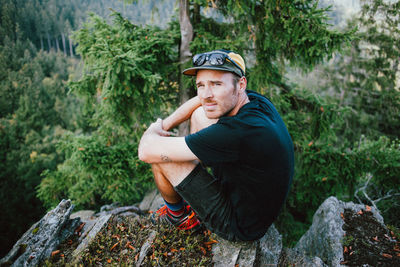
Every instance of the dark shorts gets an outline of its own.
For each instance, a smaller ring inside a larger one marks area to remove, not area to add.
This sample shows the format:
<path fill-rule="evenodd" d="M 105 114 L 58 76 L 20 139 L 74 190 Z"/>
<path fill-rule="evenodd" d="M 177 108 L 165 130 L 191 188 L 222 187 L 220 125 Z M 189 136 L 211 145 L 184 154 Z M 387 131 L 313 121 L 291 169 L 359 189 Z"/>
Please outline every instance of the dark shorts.
<path fill-rule="evenodd" d="M 230 200 L 223 193 L 220 183 L 199 164 L 195 168 L 180 184 L 175 187 L 175 190 L 189 203 L 200 219 L 204 223 L 207 228 L 222 238 L 232 241 L 239 240 L 235 236 L 231 228 L 232 227 L 233 209 Z"/>

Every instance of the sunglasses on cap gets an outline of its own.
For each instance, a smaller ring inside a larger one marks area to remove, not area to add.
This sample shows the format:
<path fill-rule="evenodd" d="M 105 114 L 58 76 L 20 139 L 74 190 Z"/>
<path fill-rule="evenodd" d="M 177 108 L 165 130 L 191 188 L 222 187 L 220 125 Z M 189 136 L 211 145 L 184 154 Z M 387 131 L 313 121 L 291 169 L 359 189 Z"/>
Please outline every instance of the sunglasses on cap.
<path fill-rule="evenodd" d="M 221 66 L 225 64 L 227 60 L 240 70 L 241 76 L 244 76 L 244 72 L 240 66 L 231 58 L 226 54 L 222 52 L 207 52 L 209 53 L 196 54 L 193 58 L 193 63 L 194 67 L 201 66 L 207 62 L 211 65 L 214 66 Z"/>

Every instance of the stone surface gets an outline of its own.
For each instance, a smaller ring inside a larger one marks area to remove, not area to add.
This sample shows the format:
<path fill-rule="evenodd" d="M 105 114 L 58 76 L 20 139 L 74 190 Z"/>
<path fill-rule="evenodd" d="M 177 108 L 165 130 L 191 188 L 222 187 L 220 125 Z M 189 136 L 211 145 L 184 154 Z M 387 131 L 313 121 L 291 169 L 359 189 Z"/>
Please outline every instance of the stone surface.
<path fill-rule="evenodd" d="M 17 242 L 8 254 L 4 258 L 0 260 L 0 265 L 25 266 L 36 266 L 43 260 L 48 258 L 57 247 L 67 236 L 72 235 L 76 226 L 80 222 L 77 220 L 69 220 L 70 215 L 74 207 L 69 200 L 62 200 L 57 207 L 49 212 L 39 221 L 32 226 Z"/>
<path fill-rule="evenodd" d="M 92 210 L 81 210 L 70 215 L 70 219 L 72 219 L 79 218 L 83 226 L 77 234 L 79 234 L 80 235 L 78 239 L 80 243 L 85 237 L 86 237 L 88 233 L 96 223 L 97 219 L 94 215 L 95 212 Z"/>
<path fill-rule="evenodd" d="M 140 252 L 138 260 L 136 263 L 136 265 L 137 267 L 141 266 L 142 263 L 149 250 L 151 247 L 151 245 L 156 236 L 156 232 L 155 231 L 151 231 L 149 234 L 149 236 L 142 246 L 140 250 Z"/>
<path fill-rule="evenodd" d="M 110 209 L 104 210 L 96 214 L 98 217 L 111 214 L 112 215 L 118 215 L 124 213 L 130 212 L 133 213 L 140 214 L 144 213 L 135 205 L 131 205 L 133 206 L 114 207 Z"/>
<path fill-rule="evenodd" d="M 75 212 L 70 215 L 70 219 L 79 218 L 83 221 L 90 220 L 94 216 L 95 212 L 92 210 L 80 210 L 82 211 Z"/>
<path fill-rule="evenodd" d="M 214 244 L 212 249 L 213 259 L 212 261 L 215 267 L 234 266 L 235 266 L 236 263 L 238 259 L 240 251 L 241 250 L 240 245 L 238 245 L 232 242 L 230 242 L 224 239 L 218 238 L 217 237 L 218 243 Z"/>
<path fill-rule="evenodd" d="M 159 190 L 155 189 L 146 194 L 142 201 L 139 205 L 139 209 L 143 211 L 149 211 L 154 199 L 158 193 L 158 191 Z"/>
<path fill-rule="evenodd" d="M 158 210 L 163 204 L 165 204 L 164 200 L 163 199 L 159 193 L 157 193 L 157 194 L 153 200 L 151 205 L 150 207 L 150 211 L 154 212 Z"/>
<path fill-rule="evenodd" d="M 362 209 L 366 209 L 364 205 L 355 204 L 351 202 L 343 202 L 334 197 L 330 197 L 323 202 L 314 215 L 312 224 L 308 231 L 304 234 L 294 248 L 300 253 L 302 253 L 311 257 L 318 257 L 326 264 L 330 266 L 340 266 L 340 263 L 343 259 L 343 249 L 342 240 L 344 235 L 344 231 L 342 228 L 344 222 L 341 216 L 345 209 L 351 209 L 357 212 Z M 372 208 L 372 212 L 379 222 L 383 223 L 383 220 L 378 211 Z"/>
<path fill-rule="evenodd" d="M 273 223 L 269 228 L 267 232 L 259 241 L 259 266 L 277 266 L 278 264 L 282 248 L 282 237 L 279 233 L 275 227 Z"/>
<path fill-rule="evenodd" d="M 256 262 L 257 249 L 258 241 L 246 242 L 232 242 L 218 237 L 214 238 L 219 242 L 214 244 L 212 250 L 213 257 L 212 261 L 215 267 L 254 266 Z"/>
<path fill-rule="evenodd" d="M 94 217 L 93 219 L 87 219 L 83 221 L 82 222 L 83 226 L 80 232 L 78 233 L 79 235 L 78 241 L 81 242 L 88 234 L 92 229 L 96 223 L 98 218 Z"/>
<path fill-rule="evenodd" d="M 116 208 L 118 208 L 119 204 L 120 203 L 115 202 L 115 203 L 104 205 L 100 208 L 100 213 L 110 211 Z"/>
<path fill-rule="evenodd" d="M 236 263 L 234 266 L 246 267 L 249 266 L 255 266 L 256 262 L 257 253 L 258 241 L 253 241 L 255 242 L 240 242 L 241 244 L 240 252 Z"/>
<path fill-rule="evenodd" d="M 100 230 L 106 225 L 112 215 L 111 214 L 107 214 L 102 216 L 97 219 L 95 223 L 91 229 L 86 232 L 88 233 L 84 235 L 82 241 L 72 254 L 73 260 L 73 262 L 77 262 L 79 259 L 80 255 L 84 249 L 86 249 L 95 237 Z"/>
<path fill-rule="evenodd" d="M 320 258 L 316 257 L 311 258 L 305 255 L 305 254 L 298 251 L 296 249 L 284 248 L 282 251 L 278 266 L 289 266 L 310 267 L 325 267 L 329 266 L 325 264 Z M 271 266 L 271 265 L 260 265 L 263 266 Z M 276 266 L 277 265 L 273 265 L 272 266 Z"/>

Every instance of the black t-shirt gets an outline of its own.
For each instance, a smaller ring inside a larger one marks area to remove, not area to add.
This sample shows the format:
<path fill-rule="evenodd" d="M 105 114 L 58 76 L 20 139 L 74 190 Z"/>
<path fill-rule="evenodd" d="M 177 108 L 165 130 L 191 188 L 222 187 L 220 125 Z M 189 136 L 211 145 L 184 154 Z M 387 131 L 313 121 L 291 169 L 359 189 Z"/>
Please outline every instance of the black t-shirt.
<path fill-rule="evenodd" d="M 206 165 L 211 167 L 215 177 L 221 181 L 224 194 L 230 199 L 234 210 L 234 215 L 231 222 L 231 227 L 236 236 L 243 240 L 253 240 L 262 237 L 277 216 L 287 195 L 294 171 L 294 160 L 293 143 L 285 125 L 272 103 L 265 97 L 252 91 L 246 90 L 250 102 L 244 105 L 234 117 L 221 117 L 216 124 L 210 126 L 196 133 L 186 136 L 185 141 L 193 153 Z"/>

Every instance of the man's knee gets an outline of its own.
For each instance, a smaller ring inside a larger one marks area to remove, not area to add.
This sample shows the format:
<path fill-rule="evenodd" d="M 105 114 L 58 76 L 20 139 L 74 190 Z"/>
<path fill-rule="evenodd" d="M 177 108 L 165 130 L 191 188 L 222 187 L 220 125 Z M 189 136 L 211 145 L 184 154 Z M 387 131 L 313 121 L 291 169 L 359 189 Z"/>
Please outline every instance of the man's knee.
<path fill-rule="evenodd" d="M 156 172 L 160 173 L 166 179 L 174 186 L 178 185 L 181 182 L 191 173 L 198 163 L 197 161 L 189 161 L 187 162 L 177 162 L 159 163 L 150 164 L 152 165 L 152 169 L 155 175 L 155 178 L 157 178 Z"/>
<path fill-rule="evenodd" d="M 190 121 L 190 125 L 191 133 L 194 133 L 213 124 L 214 124 L 219 120 L 217 119 L 209 119 L 205 114 L 204 110 L 202 106 L 200 106 L 193 112 Z"/>

